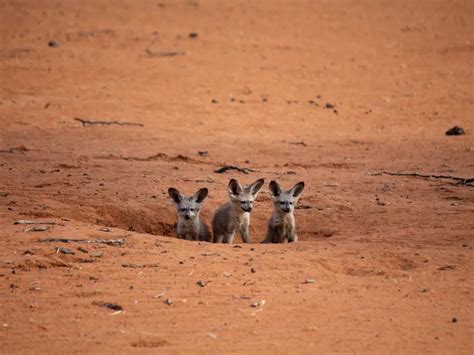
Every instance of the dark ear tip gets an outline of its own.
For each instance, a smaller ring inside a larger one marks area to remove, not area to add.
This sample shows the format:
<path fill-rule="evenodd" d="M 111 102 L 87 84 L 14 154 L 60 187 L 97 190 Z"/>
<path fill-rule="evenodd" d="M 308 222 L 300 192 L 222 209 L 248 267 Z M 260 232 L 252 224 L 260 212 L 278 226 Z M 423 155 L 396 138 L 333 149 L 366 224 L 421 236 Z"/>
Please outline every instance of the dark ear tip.
<path fill-rule="evenodd" d="M 171 193 L 177 191 L 175 188 L 171 187 L 168 189 L 168 193 Z"/>
<path fill-rule="evenodd" d="M 298 184 L 303 186 L 304 188 L 305 184 L 304 181 L 299 182 Z"/>

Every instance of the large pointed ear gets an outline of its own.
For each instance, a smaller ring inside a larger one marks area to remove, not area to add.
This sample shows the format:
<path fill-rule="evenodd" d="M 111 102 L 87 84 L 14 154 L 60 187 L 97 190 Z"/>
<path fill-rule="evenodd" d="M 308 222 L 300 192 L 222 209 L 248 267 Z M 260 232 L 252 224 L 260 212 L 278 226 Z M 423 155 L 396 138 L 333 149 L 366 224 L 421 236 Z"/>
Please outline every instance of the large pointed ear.
<path fill-rule="evenodd" d="M 250 191 L 252 195 L 257 195 L 261 189 L 264 183 L 264 179 L 259 179 L 250 185 Z"/>
<path fill-rule="evenodd" d="M 279 185 L 276 181 L 271 181 L 269 185 L 269 189 L 271 193 L 273 196 L 278 197 L 281 193 L 282 191 Z"/>
<path fill-rule="evenodd" d="M 240 185 L 237 180 L 233 179 L 232 178 L 229 182 L 228 187 L 229 194 L 236 196 L 242 192 L 242 189 Z"/>
<path fill-rule="evenodd" d="M 168 191 L 169 196 L 171 197 L 173 201 L 177 204 L 181 202 L 183 198 L 182 196 L 177 189 L 173 188 L 169 188 Z"/>
<path fill-rule="evenodd" d="M 193 198 L 197 203 L 201 203 L 208 195 L 208 190 L 207 188 L 203 188 L 199 190 L 194 194 Z"/>
<path fill-rule="evenodd" d="M 302 192 L 305 186 L 304 182 L 300 182 L 296 184 L 295 184 L 291 190 L 290 191 L 291 194 L 295 197 L 299 197 L 299 196 Z"/>

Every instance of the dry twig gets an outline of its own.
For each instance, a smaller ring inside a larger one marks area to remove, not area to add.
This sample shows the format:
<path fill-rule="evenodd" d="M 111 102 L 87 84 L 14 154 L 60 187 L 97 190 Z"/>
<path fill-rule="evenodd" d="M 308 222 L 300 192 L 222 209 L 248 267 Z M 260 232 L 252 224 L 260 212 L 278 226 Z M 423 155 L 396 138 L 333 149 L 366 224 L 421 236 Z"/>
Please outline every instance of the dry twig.
<path fill-rule="evenodd" d="M 368 175 L 373 176 L 380 176 L 384 174 L 386 175 L 397 176 L 416 177 L 425 178 L 444 179 L 453 180 L 462 185 L 466 185 L 474 183 L 474 178 L 466 178 L 458 177 L 450 175 L 425 174 L 415 173 L 402 173 L 398 172 L 380 171 L 382 172 L 372 173 L 368 172 Z"/>
<path fill-rule="evenodd" d="M 250 172 L 255 172 L 257 171 L 249 168 L 244 168 L 236 166 L 226 165 L 214 171 L 216 173 L 223 173 L 227 171 L 228 170 L 236 170 L 242 173 L 247 174 Z"/>
<path fill-rule="evenodd" d="M 39 242 L 49 242 L 70 243 L 74 243 L 72 242 L 81 243 L 103 244 L 114 246 L 121 246 L 125 243 L 125 239 L 108 239 L 110 240 L 102 239 L 94 239 L 92 240 L 80 239 L 58 238 L 49 238 L 45 239 L 39 240 Z"/>
<path fill-rule="evenodd" d="M 144 125 L 140 123 L 127 122 L 115 121 L 110 121 L 92 120 L 88 120 L 77 117 L 73 118 L 82 124 L 82 126 L 93 125 L 118 125 L 123 126 L 127 125 L 128 126 L 136 126 L 143 127 Z"/>
<path fill-rule="evenodd" d="M 157 52 L 153 51 L 148 48 L 145 49 L 145 50 L 147 54 L 151 57 L 171 57 L 185 55 L 188 53 L 184 51 L 169 51 Z"/>

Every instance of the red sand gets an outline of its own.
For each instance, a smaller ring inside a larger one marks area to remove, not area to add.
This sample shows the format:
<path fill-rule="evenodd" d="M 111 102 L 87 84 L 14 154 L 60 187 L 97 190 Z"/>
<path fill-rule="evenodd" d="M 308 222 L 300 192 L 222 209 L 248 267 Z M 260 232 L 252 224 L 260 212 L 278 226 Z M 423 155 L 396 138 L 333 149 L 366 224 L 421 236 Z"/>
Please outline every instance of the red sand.
<path fill-rule="evenodd" d="M 0 6 L 1 47 L 0 58 L 0 252 L 0 353 L 128 353 L 151 348 L 149 352 L 182 353 L 436 353 L 473 354 L 473 281 L 474 189 L 445 180 L 368 174 L 382 170 L 474 177 L 474 104 L 473 97 L 474 29 L 472 1 L 132 1 L 3 1 Z M 211 190 L 202 214 L 208 223 L 217 206 L 226 201 L 226 185 L 231 176 L 245 183 L 264 177 L 267 181 L 252 213 L 251 244 L 218 245 L 177 240 L 174 236 L 175 210 L 165 191 L 172 185 L 189 194 L 204 186 Z M 267 183 L 274 178 L 288 187 L 303 179 L 307 185 L 300 203 L 312 207 L 295 211 L 300 242 L 288 245 L 260 245 L 271 210 Z M 125 245 L 39 243 L 42 239 L 55 237 L 90 239 L 125 239 Z M 47 232 L 24 232 L 29 226 L 12 224 L 19 219 L 56 222 Z M 83 126 L 73 118 L 141 123 L 145 126 Z M 226 163 L 259 170 L 248 175 L 212 172 Z M 455 124 L 465 127 L 466 136 L 448 137 L 443 133 Z M 92 303 L 109 301 L 124 307 L 120 314 Z M 178 52 L 176 56 L 152 57 L 150 53 Z M 57 246 L 71 249 L 75 255 L 56 253 Z M 266 303 L 255 308 L 250 306 L 263 299 Z M 196 284 L 199 279 L 208 282 L 203 288 Z M 47 46 L 52 39 L 60 46 Z"/>

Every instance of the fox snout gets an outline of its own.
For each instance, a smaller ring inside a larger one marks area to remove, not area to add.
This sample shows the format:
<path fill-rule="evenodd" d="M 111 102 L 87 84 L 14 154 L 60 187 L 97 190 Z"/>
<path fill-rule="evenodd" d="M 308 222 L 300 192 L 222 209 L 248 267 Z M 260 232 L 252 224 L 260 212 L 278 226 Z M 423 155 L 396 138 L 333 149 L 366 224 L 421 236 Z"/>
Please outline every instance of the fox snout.
<path fill-rule="evenodd" d="M 184 217 L 187 221 L 188 220 L 191 218 L 190 212 L 186 212 L 184 213 Z"/>
<path fill-rule="evenodd" d="M 252 211 L 252 207 L 250 206 L 241 206 L 242 210 L 246 212 L 250 212 Z"/>

